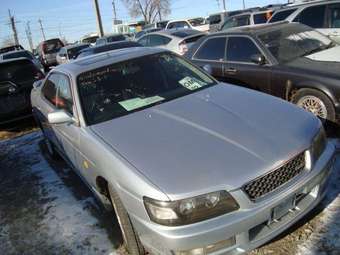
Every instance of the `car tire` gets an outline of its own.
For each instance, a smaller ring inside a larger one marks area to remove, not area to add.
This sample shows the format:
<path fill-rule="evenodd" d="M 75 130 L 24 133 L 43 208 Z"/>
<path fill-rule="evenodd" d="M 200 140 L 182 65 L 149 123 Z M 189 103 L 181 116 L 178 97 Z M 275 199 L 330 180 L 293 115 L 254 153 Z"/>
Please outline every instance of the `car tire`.
<path fill-rule="evenodd" d="M 330 121 L 335 122 L 336 118 L 335 108 L 332 102 L 327 95 L 320 91 L 313 89 L 304 88 L 299 90 L 293 95 L 292 102 L 302 108 L 313 113 L 313 114 L 317 116 L 323 121 L 329 120 Z"/>
<path fill-rule="evenodd" d="M 135 230 L 132 224 L 129 216 L 128 213 L 124 207 L 122 202 L 117 193 L 113 189 L 109 184 L 108 187 L 111 202 L 117 217 L 124 242 L 124 245 L 130 255 L 144 255 L 145 251 Z"/>
<path fill-rule="evenodd" d="M 43 134 L 44 143 L 48 153 L 51 158 L 55 160 L 59 159 L 59 156 L 52 142 L 48 139 L 42 126 L 40 122 L 37 122 L 37 123 Z"/>

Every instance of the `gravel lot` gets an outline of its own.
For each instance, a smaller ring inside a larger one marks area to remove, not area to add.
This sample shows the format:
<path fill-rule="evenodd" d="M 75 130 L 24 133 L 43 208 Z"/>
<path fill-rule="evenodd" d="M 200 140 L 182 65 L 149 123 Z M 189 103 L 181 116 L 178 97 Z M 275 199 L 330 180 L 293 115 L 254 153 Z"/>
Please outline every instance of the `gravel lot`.
<path fill-rule="evenodd" d="M 0 141 L 0 185 L 1 189 L 0 198 L 0 240 L 1 254 L 119 254 L 123 253 L 120 245 L 122 240 L 112 213 L 105 212 L 76 174 L 66 166 L 63 161 L 53 161 L 46 155 L 40 131 L 26 134 L 31 129 L 27 128 L 23 131 L 19 131 L 20 137 Z M 250 253 L 251 254 L 340 254 L 340 157 L 338 157 L 327 197 L 322 202 L 304 221 L 299 223 L 272 242 Z M 0 136 L 11 137 L 19 134 L 15 131 L 6 131 L 6 133 L 0 132 Z"/>

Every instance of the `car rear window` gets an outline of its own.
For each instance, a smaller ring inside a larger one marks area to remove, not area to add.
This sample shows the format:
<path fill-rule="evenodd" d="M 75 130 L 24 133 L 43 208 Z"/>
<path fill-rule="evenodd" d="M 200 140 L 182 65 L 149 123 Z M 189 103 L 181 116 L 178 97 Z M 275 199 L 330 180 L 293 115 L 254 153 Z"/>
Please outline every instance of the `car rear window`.
<path fill-rule="evenodd" d="M 193 43 L 197 41 L 204 36 L 206 35 L 199 35 L 197 36 L 191 37 L 187 39 L 184 40 L 184 43 L 188 44 Z"/>
<path fill-rule="evenodd" d="M 46 54 L 56 53 L 65 45 L 58 39 L 54 39 L 56 40 L 51 40 L 43 42 L 42 49 L 43 47 L 43 52 Z"/>
<path fill-rule="evenodd" d="M 69 59 L 75 59 L 78 55 L 80 51 L 84 49 L 89 47 L 89 45 L 82 45 L 80 46 L 68 49 L 67 52 Z"/>
<path fill-rule="evenodd" d="M 282 11 L 278 11 L 274 13 L 272 17 L 269 21 L 269 23 L 272 23 L 285 20 L 288 16 L 289 16 L 298 9 L 296 9 L 295 7 L 295 9 L 291 9 Z"/>
<path fill-rule="evenodd" d="M 99 123 L 140 110 L 153 105 L 158 104 L 192 93 L 198 90 L 217 83 L 197 68 L 183 59 L 171 53 L 159 53 L 128 60 L 99 68 L 79 75 L 77 79 L 77 85 L 84 114 L 88 125 Z"/>
<path fill-rule="evenodd" d="M 19 84 L 24 82 L 31 81 L 35 80 L 35 76 L 38 74 L 42 74 L 40 72 L 30 60 L 22 60 L 14 61 L 1 63 L 0 66 L 0 81 L 11 81 L 15 83 L 15 84 Z"/>
<path fill-rule="evenodd" d="M 219 15 L 215 15 L 209 16 L 209 24 L 213 25 L 215 24 L 219 24 L 221 21 L 221 14 L 217 14 Z"/>
<path fill-rule="evenodd" d="M 18 52 L 8 53 L 3 55 L 3 58 L 4 60 L 9 59 L 24 57 L 32 60 L 33 58 L 31 54 L 26 51 L 16 51 Z"/>

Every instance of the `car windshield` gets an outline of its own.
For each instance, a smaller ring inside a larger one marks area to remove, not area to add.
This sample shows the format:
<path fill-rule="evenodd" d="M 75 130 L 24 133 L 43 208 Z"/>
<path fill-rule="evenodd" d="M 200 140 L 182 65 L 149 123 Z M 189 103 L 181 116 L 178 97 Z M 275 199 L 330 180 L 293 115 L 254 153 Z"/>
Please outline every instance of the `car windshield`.
<path fill-rule="evenodd" d="M 183 59 L 170 53 L 159 53 L 129 60 L 102 67 L 79 75 L 77 79 L 77 84 L 84 114 L 87 124 L 91 125 L 106 121 L 168 101 L 192 93 L 197 90 L 216 84 L 216 82 L 197 68 L 187 62 Z"/>
<path fill-rule="evenodd" d="M 27 58 L 32 60 L 33 58 L 33 56 L 29 53 L 26 51 L 17 51 L 19 52 L 8 53 L 3 55 L 3 59 L 9 59 L 18 58 L 22 57 Z"/>
<path fill-rule="evenodd" d="M 309 27 L 305 26 L 294 26 L 290 26 L 283 29 L 281 28 L 274 31 L 267 32 L 258 36 L 260 40 L 276 59 L 280 62 L 284 62 L 291 61 L 297 58 L 309 55 L 326 49 L 335 46 L 335 43 L 323 35 Z"/>
<path fill-rule="evenodd" d="M 191 25 L 195 27 L 196 26 L 204 25 L 205 23 L 205 19 L 201 18 L 194 18 L 196 19 L 192 19 L 188 20 Z"/>

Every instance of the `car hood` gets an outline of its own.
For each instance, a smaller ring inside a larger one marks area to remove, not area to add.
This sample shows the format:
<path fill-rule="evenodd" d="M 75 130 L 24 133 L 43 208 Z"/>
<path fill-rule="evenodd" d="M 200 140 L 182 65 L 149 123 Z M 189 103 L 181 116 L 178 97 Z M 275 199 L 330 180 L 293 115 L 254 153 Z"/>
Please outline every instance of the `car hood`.
<path fill-rule="evenodd" d="M 225 84 L 220 84 L 193 94 L 109 121 L 95 125 L 91 127 L 94 132 L 132 164 L 144 175 L 172 199 L 178 199 L 218 190 L 234 190 L 251 180 L 271 170 L 309 147 L 312 139 L 321 125 L 319 121 L 312 115 L 280 99 L 250 90 Z"/>

